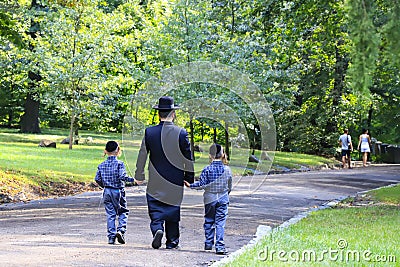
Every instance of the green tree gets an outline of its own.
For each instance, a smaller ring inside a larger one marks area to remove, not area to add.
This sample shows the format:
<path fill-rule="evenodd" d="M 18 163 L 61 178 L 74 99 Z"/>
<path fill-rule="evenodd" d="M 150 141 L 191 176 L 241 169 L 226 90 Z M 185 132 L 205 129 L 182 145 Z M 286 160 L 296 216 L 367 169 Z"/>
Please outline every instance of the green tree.
<path fill-rule="evenodd" d="M 4 44 L 4 40 L 11 42 L 15 45 L 22 47 L 24 44 L 23 39 L 21 35 L 17 26 L 18 21 L 13 18 L 13 15 L 18 15 L 20 8 L 20 4 L 15 0 L 3 0 L 0 4 L 0 44 Z"/>
<path fill-rule="evenodd" d="M 360 96 L 369 96 L 369 88 L 372 84 L 373 74 L 376 67 L 376 62 L 378 55 L 378 48 L 380 40 L 377 30 L 373 22 L 373 16 L 375 9 L 375 1 L 371 0 L 354 0 L 346 2 L 347 8 L 349 35 L 352 41 L 351 54 L 351 63 L 348 75 L 352 84 L 352 88 L 357 92 L 360 92 Z"/>
<path fill-rule="evenodd" d="M 72 146 L 74 134 L 79 124 L 78 118 L 101 116 L 108 113 L 112 113 L 115 106 L 110 100 L 118 98 L 118 91 L 113 88 L 107 87 L 107 82 L 110 82 L 109 76 L 102 72 L 101 66 L 107 65 L 117 58 L 112 54 L 116 52 L 114 43 L 118 37 L 113 36 L 114 30 L 118 28 L 122 19 L 121 14 L 106 14 L 98 8 L 98 2 L 88 1 L 80 1 L 69 7 L 61 6 L 54 4 L 40 23 L 42 31 L 35 45 L 35 54 L 43 72 L 43 80 L 41 85 L 46 88 L 45 99 L 54 101 L 61 111 L 68 113 L 70 134 L 70 150 Z"/>

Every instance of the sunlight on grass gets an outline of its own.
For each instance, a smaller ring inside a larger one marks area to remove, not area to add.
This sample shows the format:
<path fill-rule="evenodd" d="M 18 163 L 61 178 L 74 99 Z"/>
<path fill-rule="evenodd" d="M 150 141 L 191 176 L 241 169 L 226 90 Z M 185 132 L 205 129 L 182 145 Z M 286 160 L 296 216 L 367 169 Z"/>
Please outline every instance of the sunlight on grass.
<path fill-rule="evenodd" d="M 102 156 L 103 146 L 76 146 L 73 150 L 69 150 L 67 145 L 59 145 L 57 149 L 39 147 L 32 143 L 8 143 L 0 142 L 0 149 L 1 147 L 0 157 L 2 161 L 1 165 L 5 168 L 11 170 L 19 170 L 23 175 L 34 178 L 34 180 L 50 180 L 61 181 L 64 179 L 75 181 L 89 181 L 92 177 L 97 165 L 104 159 Z M 12 149 L 4 149 L 7 147 L 12 147 Z"/>
<path fill-rule="evenodd" d="M 51 182 L 83 182 L 88 183 L 93 181 L 97 169 L 97 165 L 104 160 L 103 153 L 105 144 L 109 140 L 120 141 L 123 153 L 120 159 L 124 161 L 129 175 L 133 177 L 136 166 L 137 155 L 140 147 L 141 139 L 129 140 L 121 143 L 122 134 L 110 133 L 103 134 L 84 131 L 80 131 L 81 141 L 90 136 L 94 141 L 87 145 L 83 141 L 78 145 L 74 145 L 71 151 L 67 144 L 61 144 L 62 140 L 68 136 L 68 130 L 60 129 L 44 129 L 42 134 L 22 134 L 13 129 L 0 129 L 0 168 L 3 172 L 0 180 L 7 180 L 14 179 L 4 173 L 16 173 L 20 180 L 32 185 L 39 185 Z M 274 158 L 274 165 L 289 168 L 299 168 L 304 165 L 318 165 L 331 163 L 334 161 L 320 157 L 293 153 L 277 152 L 270 152 L 271 159 Z M 257 168 L 257 163 L 248 163 L 249 149 L 233 148 L 231 158 L 230 165 L 234 175 L 243 175 L 252 174 Z M 201 171 L 209 162 L 207 145 L 202 144 L 205 152 L 195 152 L 195 175 L 199 176 Z M 41 139 L 47 139 L 56 142 L 57 148 L 45 148 L 37 146 Z M 260 152 L 256 151 L 255 156 L 260 157 Z M 268 169 L 272 162 L 268 162 Z"/>
<path fill-rule="evenodd" d="M 326 164 L 331 164 L 335 162 L 331 159 L 327 159 L 325 158 L 312 155 L 302 154 L 297 153 L 293 152 L 279 152 L 275 154 L 274 163 L 274 164 L 288 167 L 292 167 L 297 168 L 301 165 L 306 166 L 316 166 Z"/>
<path fill-rule="evenodd" d="M 21 172 L 9 170 L 5 171 L 0 169 L 0 193 L 10 193 L 8 194 L 14 195 L 22 191 L 20 190 L 26 186 L 32 185 L 36 185 L 31 181 L 33 180 L 29 179 L 24 175 Z"/>
<path fill-rule="evenodd" d="M 395 185 L 397 186 L 385 187 L 377 190 L 373 190 L 368 193 L 368 194 L 372 196 L 375 200 L 385 202 L 389 204 L 400 205 L 400 185 Z"/>

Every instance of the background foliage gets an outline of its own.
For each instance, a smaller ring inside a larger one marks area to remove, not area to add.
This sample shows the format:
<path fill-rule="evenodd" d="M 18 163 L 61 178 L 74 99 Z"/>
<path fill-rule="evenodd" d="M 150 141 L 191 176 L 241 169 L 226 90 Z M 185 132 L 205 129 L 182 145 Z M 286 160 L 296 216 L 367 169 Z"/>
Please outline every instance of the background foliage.
<path fill-rule="evenodd" d="M 123 125 L 123 117 L 130 107 L 131 96 L 143 96 L 157 92 L 147 92 L 143 85 L 148 78 L 159 74 L 160 70 L 183 63 L 198 61 L 211 61 L 226 64 L 248 74 L 262 91 L 273 112 L 277 129 L 278 150 L 325 154 L 333 154 L 337 143 L 337 139 L 343 128 L 349 128 L 352 136 L 358 136 L 362 128 L 368 128 L 374 138 L 389 143 L 400 143 L 399 109 L 400 93 L 399 84 L 400 10 L 398 0 L 285 1 L 269 0 L 240 1 L 236 0 L 203 1 L 163 0 L 119 0 L 5 0 L 0 5 L 0 125 L 4 127 L 16 127 L 29 132 L 38 132 L 42 128 L 54 127 L 69 128 L 71 137 L 84 129 L 91 130 L 121 132 Z M 253 143 L 253 148 L 257 148 L 257 122 L 240 102 L 239 97 L 223 89 L 203 84 L 189 84 L 173 92 L 177 100 L 189 97 L 206 97 L 227 103 L 240 116 Z M 214 138 L 223 143 L 226 139 L 223 121 L 193 120 L 194 139 Z M 148 124 L 157 123 L 154 117 L 140 118 Z M 27 119 L 28 112 L 35 114 L 30 107 L 37 108 L 37 117 Z"/>

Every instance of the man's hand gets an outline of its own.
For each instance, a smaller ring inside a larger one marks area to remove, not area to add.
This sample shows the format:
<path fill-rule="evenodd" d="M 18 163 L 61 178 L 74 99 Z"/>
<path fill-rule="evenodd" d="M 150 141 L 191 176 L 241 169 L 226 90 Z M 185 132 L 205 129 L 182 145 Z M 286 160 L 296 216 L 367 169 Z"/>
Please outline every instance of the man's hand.
<path fill-rule="evenodd" d="M 190 187 L 190 183 L 186 181 L 184 181 L 184 184 L 186 187 Z"/>

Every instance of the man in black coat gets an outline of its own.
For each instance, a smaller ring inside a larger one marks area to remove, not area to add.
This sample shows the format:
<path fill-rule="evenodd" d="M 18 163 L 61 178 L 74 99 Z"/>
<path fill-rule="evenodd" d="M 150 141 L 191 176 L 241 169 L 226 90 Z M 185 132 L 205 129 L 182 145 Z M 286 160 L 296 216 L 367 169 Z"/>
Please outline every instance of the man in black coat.
<path fill-rule="evenodd" d="M 161 240 L 165 231 L 166 237 L 166 249 L 178 248 L 179 242 L 179 232 L 180 208 L 183 196 L 183 191 L 184 179 L 190 183 L 194 183 L 194 171 L 189 139 L 186 130 L 175 125 L 173 121 L 176 115 L 175 110 L 179 108 L 174 102 L 173 98 L 166 96 L 159 98 L 159 104 L 153 107 L 155 109 L 159 111 L 160 124 L 147 128 L 142 142 L 137 161 L 136 166 L 135 178 L 139 181 L 145 180 L 145 170 L 144 170 L 148 155 L 150 159 L 149 166 L 149 176 L 146 193 L 148 208 L 148 212 L 151 220 L 150 227 L 153 237 L 152 247 L 155 249 L 161 248 Z"/>

